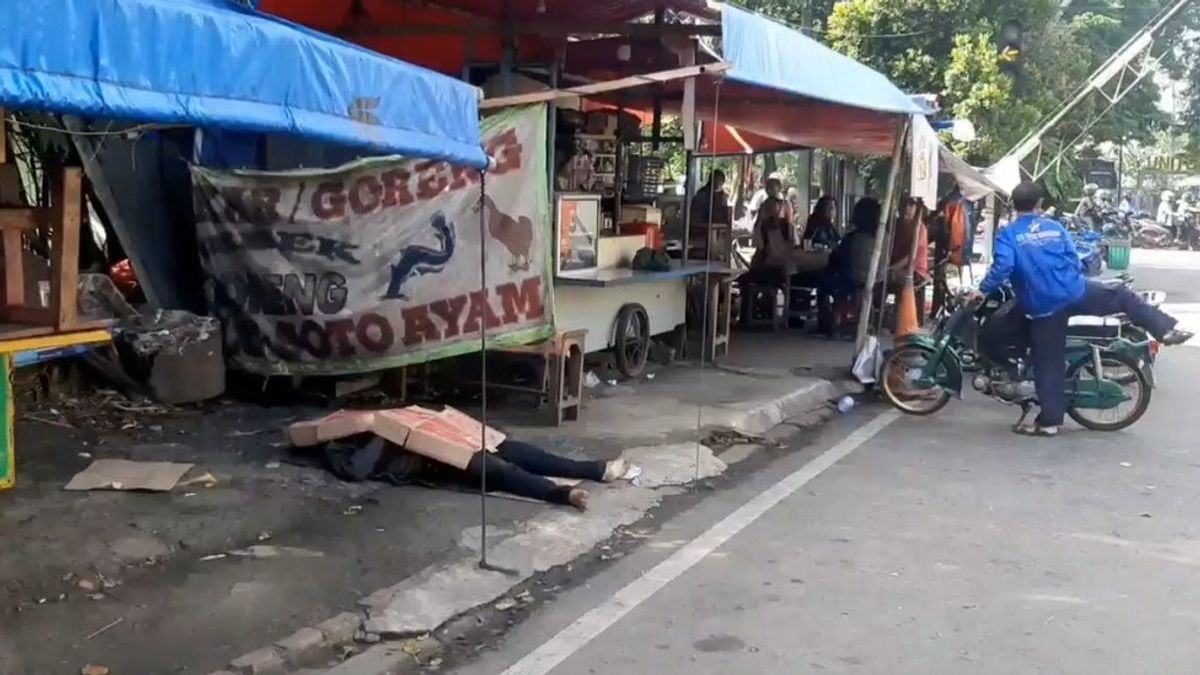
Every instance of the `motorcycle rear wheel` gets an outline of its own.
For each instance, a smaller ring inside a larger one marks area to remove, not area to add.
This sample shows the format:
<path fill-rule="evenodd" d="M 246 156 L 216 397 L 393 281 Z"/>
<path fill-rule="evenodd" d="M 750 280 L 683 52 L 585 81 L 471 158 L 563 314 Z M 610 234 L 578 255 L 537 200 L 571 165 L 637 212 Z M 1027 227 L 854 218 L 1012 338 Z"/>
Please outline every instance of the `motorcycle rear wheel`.
<path fill-rule="evenodd" d="M 1129 411 L 1121 414 L 1116 419 L 1098 420 L 1089 416 L 1095 413 L 1108 413 L 1112 410 L 1081 409 L 1068 405 L 1067 415 L 1082 426 L 1090 430 L 1110 432 L 1122 430 L 1136 423 L 1147 411 L 1150 403 L 1152 388 L 1148 378 L 1137 360 L 1125 354 L 1119 353 L 1106 353 L 1101 355 L 1101 368 L 1106 378 L 1118 383 L 1128 392 L 1132 387 L 1137 387 L 1137 394 L 1133 397 L 1134 405 Z M 1070 369 L 1067 375 L 1067 381 L 1073 381 L 1082 378 L 1097 378 L 1094 367 L 1090 359 Z M 1111 372 L 1119 369 L 1120 373 L 1115 375 Z"/>
<path fill-rule="evenodd" d="M 938 412 L 948 404 L 951 398 L 951 393 L 943 388 L 931 389 L 908 388 L 908 384 L 933 356 L 933 350 L 927 347 L 916 345 L 903 345 L 894 350 L 884 362 L 880 370 L 880 388 L 887 402 L 905 414 L 920 416 L 926 416 Z M 947 366 L 944 362 L 938 365 L 938 374 L 943 375 Z"/>

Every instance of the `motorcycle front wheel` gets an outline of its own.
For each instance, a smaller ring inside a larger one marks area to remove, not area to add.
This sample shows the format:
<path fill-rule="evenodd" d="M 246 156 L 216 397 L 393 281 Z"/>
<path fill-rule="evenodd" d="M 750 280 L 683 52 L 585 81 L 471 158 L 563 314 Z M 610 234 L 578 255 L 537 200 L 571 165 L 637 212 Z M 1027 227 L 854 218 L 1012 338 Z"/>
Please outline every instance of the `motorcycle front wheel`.
<path fill-rule="evenodd" d="M 928 388 L 918 388 L 915 383 L 934 355 L 934 351 L 927 347 L 916 345 L 902 345 L 893 351 L 883 363 L 880 373 L 880 388 L 886 400 L 894 407 L 906 414 L 921 416 L 930 415 L 939 411 L 948 404 L 951 398 L 951 393 L 942 387 Z M 936 366 L 937 379 L 941 379 L 948 374 L 946 370 L 947 366 L 944 361 Z"/>
<path fill-rule="evenodd" d="M 1087 429 L 1108 432 L 1122 430 L 1136 423 L 1146 412 L 1150 403 L 1152 387 L 1141 365 L 1136 359 L 1121 353 L 1103 353 L 1101 357 L 1101 369 L 1104 379 L 1117 383 L 1129 396 L 1129 400 L 1112 409 L 1097 409 L 1077 408 L 1069 403 L 1067 411 L 1069 417 Z M 1068 382 L 1098 378 L 1094 363 L 1090 359 L 1073 367 L 1067 374 Z"/>

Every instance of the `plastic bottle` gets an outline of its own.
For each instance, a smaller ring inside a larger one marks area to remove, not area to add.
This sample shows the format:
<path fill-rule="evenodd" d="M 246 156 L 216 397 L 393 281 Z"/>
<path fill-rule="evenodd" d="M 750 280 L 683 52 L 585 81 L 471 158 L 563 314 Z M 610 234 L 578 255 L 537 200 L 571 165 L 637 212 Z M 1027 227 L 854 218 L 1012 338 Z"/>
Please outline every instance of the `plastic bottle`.
<path fill-rule="evenodd" d="M 852 411 L 856 403 L 854 398 L 849 395 L 845 395 L 838 400 L 836 405 L 839 412 L 843 414 L 846 414 Z"/>

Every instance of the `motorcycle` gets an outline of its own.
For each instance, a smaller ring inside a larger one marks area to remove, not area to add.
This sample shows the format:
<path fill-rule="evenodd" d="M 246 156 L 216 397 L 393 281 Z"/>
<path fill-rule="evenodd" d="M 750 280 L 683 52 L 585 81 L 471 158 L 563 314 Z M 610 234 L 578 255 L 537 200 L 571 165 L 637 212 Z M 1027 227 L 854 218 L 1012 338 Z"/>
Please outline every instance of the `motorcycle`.
<path fill-rule="evenodd" d="M 1036 401 L 1032 367 L 1026 358 L 1019 358 L 1014 368 L 992 362 L 974 347 L 974 335 L 1011 297 L 1011 291 L 1004 291 L 979 302 L 970 302 L 966 293 L 960 293 L 952 298 L 953 310 L 941 318 L 932 334 L 913 336 L 897 346 L 883 362 L 879 379 L 884 397 L 894 407 L 908 415 L 932 415 L 944 408 L 954 396 L 962 397 L 964 377 L 970 373 L 973 388 L 1001 402 L 1021 406 L 1023 420 Z M 1131 426 L 1143 416 L 1150 404 L 1152 385 L 1141 360 L 1149 344 L 1133 343 L 1123 338 L 1070 336 L 1067 345 L 1066 395 L 1068 416 L 1086 428 L 1099 431 L 1117 431 Z"/>
<path fill-rule="evenodd" d="M 1180 250 L 1187 250 L 1191 251 L 1200 248 L 1200 213 L 1195 210 L 1191 210 L 1183 218 L 1179 226 L 1180 228 L 1179 238 L 1177 243 Z"/>
<path fill-rule="evenodd" d="M 1168 229 L 1149 216 L 1143 215 L 1131 217 L 1129 221 L 1130 227 L 1131 242 L 1135 247 L 1144 248 L 1164 248 L 1170 246 L 1174 240 L 1174 234 Z"/>
<path fill-rule="evenodd" d="M 1107 253 L 1107 247 L 1101 235 L 1096 232 L 1086 232 L 1075 236 L 1074 241 L 1084 275 L 1090 277 L 1095 277 L 1102 274 Z"/>

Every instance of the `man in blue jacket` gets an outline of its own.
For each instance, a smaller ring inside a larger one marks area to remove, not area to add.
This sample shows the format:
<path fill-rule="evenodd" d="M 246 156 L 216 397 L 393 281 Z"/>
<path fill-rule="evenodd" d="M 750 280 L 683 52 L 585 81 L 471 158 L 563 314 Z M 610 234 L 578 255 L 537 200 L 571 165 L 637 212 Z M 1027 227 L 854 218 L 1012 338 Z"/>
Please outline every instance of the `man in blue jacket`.
<path fill-rule="evenodd" d="M 1016 217 L 996 238 L 993 266 L 979 287 L 979 295 L 991 294 L 1010 281 L 1015 291 L 1019 310 L 1030 318 L 1030 347 L 1040 411 L 1035 421 L 1014 426 L 1014 431 L 1027 435 L 1054 436 L 1063 422 L 1066 406 L 1065 394 L 1066 344 L 1069 317 L 1082 315 L 1099 316 L 1124 313 L 1165 345 L 1179 345 L 1192 337 L 1191 333 L 1176 329 L 1176 320 L 1148 303 L 1137 294 L 1121 286 L 1109 286 L 1089 281 L 1083 276 L 1079 258 L 1069 233 L 1057 222 L 1041 215 L 1042 190 L 1035 184 L 1027 182 L 1019 185 L 1011 194 Z"/>

